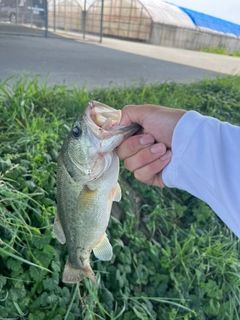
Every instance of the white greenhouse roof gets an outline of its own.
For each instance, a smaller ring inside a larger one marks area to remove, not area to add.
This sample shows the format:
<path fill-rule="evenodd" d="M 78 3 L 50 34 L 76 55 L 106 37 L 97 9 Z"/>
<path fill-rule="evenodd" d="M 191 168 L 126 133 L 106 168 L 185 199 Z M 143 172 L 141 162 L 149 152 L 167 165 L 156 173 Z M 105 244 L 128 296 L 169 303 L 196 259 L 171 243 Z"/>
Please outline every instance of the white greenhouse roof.
<path fill-rule="evenodd" d="M 94 3 L 98 1 L 99 0 L 76 0 L 80 5 L 82 8 L 83 9 L 84 9 L 84 5 L 86 2 L 86 10 L 88 10 L 90 6 Z"/>
<path fill-rule="evenodd" d="M 180 27 L 192 29 L 196 29 L 195 25 L 189 16 L 176 6 L 170 4 L 159 0 L 136 0 L 138 9 L 140 4 L 145 8 L 149 15 L 149 18 L 153 20 L 153 22 Z M 86 4 L 86 11 L 90 8 L 91 5 L 99 1 L 100 0 L 75 0 L 75 2 L 79 4 L 83 11 L 84 9 L 84 4 Z M 121 4 L 124 8 L 124 3 L 126 3 L 126 7 L 129 7 L 134 4 L 135 1 L 129 0 L 122 0 Z M 112 6 L 119 7 L 119 1 L 112 0 Z M 61 4 L 65 0 L 56 0 L 56 4 Z M 53 0 L 48 1 L 52 4 Z"/>
<path fill-rule="evenodd" d="M 88 10 L 90 6 L 94 3 L 98 1 L 99 0 L 77 0 L 71 1 L 71 0 L 68 2 L 74 2 L 80 6 L 83 11 L 84 9 L 84 5 L 86 1 L 86 10 Z M 55 4 L 58 5 L 65 2 L 65 1 L 69 1 L 67 0 L 55 0 L 56 1 Z M 54 0 L 50 0 L 48 2 L 50 6 L 54 6 Z"/>
<path fill-rule="evenodd" d="M 189 16 L 185 13 L 179 8 L 175 6 L 168 3 L 163 2 L 160 0 L 139 0 L 138 2 L 142 4 L 147 11 L 154 22 L 159 23 L 180 27 L 192 29 L 196 29 L 195 25 Z"/>

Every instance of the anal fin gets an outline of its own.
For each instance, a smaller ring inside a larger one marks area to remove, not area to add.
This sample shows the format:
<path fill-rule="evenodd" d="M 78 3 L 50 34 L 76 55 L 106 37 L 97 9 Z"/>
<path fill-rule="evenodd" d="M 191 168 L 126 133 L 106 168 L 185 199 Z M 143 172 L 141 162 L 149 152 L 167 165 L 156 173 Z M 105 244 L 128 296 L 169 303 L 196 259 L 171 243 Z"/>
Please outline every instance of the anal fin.
<path fill-rule="evenodd" d="M 111 259 L 113 254 L 112 247 L 107 237 L 106 232 L 95 248 L 93 248 L 94 255 L 100 260 L 105 261 L 107 261 Z"/>
<path fill-rule="evenodd" d="M 59 241 L 62 245 L 63 244 L 66 242 L 66 238 L 60 221 L 58 215 L 59 214 L 56 214 L 53 227 L 53 232 L 55 236 Z"/>

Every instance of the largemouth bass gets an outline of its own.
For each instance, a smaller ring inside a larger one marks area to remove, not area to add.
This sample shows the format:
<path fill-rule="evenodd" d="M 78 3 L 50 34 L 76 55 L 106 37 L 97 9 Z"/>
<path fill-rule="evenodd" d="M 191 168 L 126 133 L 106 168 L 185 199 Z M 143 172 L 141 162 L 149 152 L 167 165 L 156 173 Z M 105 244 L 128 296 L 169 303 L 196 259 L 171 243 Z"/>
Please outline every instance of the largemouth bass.
<path fill-rule="evenodd" d="M 76 283 L 81 281 L 85 275 L 97 285 L 96 278 L 90 266 L 90 255 L 92 251 L 97 258 L 101 260 L 110 260 L 112 256 L 112 248 L 105 232 L 109 221 L 112 204 L 112 202 L 121 200 L 121 190 L 117 181 L 119 173 L 119 160 L 114 149 L 126 138 L 133 134 L 139 129 L 139 125 L 135 124 L 124 127 L 119 126 L 121 118 L 121 111 L 95 101 L 89 103 L 84 113 L 78 117 L 71 131 L 64 142 L 58 159 L 57 180 L 57 212 L 54 223 L 53 230 L 56 237 L 62 244 L 66 243 L 68 251 L 68 257 L 63 274 L 63 282 L 68 283 Z"/>

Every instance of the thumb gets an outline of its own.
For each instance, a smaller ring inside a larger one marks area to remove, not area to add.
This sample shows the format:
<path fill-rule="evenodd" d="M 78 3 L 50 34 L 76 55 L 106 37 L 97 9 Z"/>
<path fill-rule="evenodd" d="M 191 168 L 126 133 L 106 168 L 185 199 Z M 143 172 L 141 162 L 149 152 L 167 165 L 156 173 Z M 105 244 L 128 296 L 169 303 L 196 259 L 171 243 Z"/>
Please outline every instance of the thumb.
<path fill-rule="evenodd" d="M 132 124 L 133 123 L 137 123 L 141 125 L 142 125 L 142 121 L 140 115 L 140 113 L 141 107 L 137 105 L 126 105 L 122 110 L 122 117 L 120 123 L 121 126 L 127 126 Z"/>

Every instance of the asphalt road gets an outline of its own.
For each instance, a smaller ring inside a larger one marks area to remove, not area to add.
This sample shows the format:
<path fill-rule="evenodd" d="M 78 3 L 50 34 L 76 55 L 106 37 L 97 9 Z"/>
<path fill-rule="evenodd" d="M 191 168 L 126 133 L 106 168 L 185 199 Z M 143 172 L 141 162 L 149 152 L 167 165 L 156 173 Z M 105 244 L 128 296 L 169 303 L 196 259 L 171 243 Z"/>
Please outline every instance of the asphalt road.
<path fill-rule="evenodd" d="M 39 74 L 43 79 L 48 76 L 48 85 L 61 84 L 79 86 L 86 84 L 87 89 L 91 89 L 94 87 L 107 87 L 110 82 L 120 85 L 136 85 L 143 81 L 147 83 L 152 83 L 169 81 L 182 82 L 187 82 L 205 78 L 215 77 L 218 73 L 197 68 L 129 53 L 123 52 L 84 42 L 79 42 L 62 38 L 49 38 L 22 36 L 4 35 L 0 34 L 0 80 L 4 80 L 14 74 L 20 74 L 25 73 L 33 75 Z"/>

